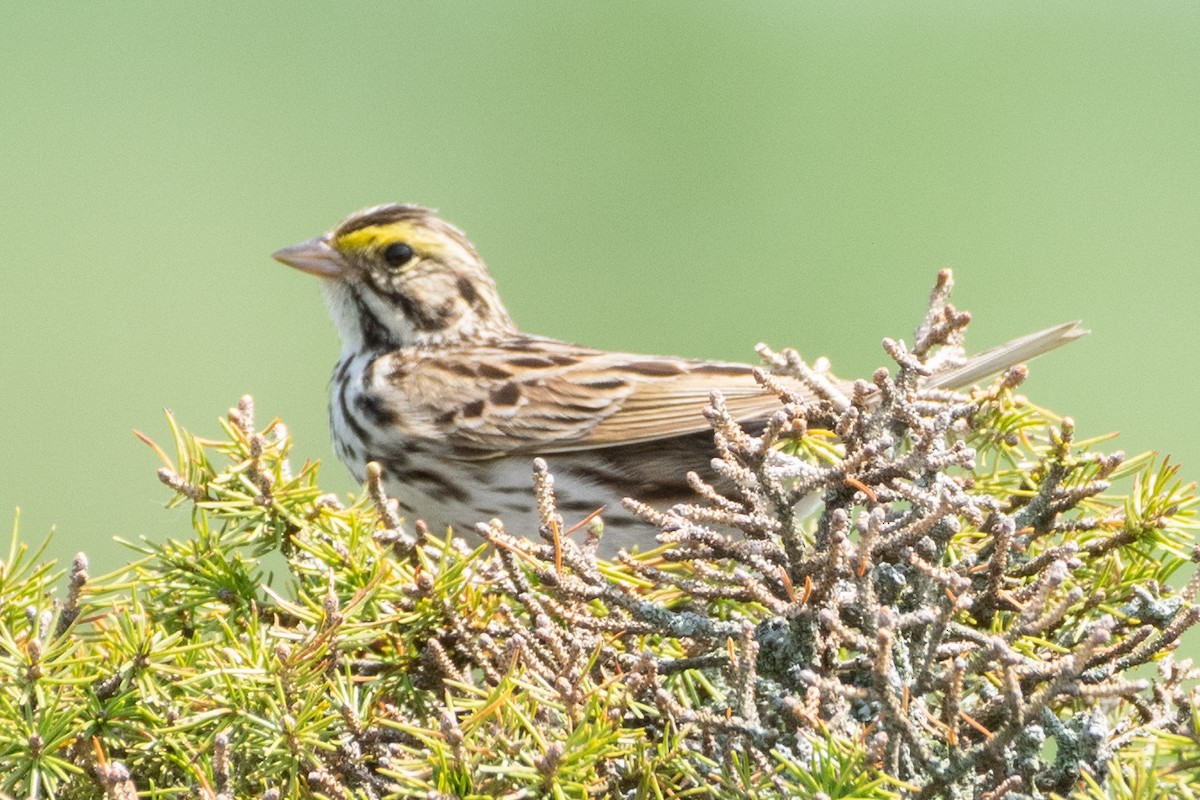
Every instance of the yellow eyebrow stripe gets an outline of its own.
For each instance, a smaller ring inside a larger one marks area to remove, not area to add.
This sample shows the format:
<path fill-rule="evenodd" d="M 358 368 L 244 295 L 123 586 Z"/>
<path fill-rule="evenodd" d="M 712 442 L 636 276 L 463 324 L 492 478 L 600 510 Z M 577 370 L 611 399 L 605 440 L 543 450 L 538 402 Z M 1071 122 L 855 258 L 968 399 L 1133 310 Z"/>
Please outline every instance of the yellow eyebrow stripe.
<path fill-rule="evenodd" d="M 374 248 L 380 248 L 396 241 L 402 241 L 419 253 L 426 255 L 441 255 L 445 249 L 444 241 L 426 229 L 404 222 L 392 223 L 394 224 L 368 226 L 351 231 L 336 238 L 335 245 L 338 250 L 345 252 L 362 252 Z"/>

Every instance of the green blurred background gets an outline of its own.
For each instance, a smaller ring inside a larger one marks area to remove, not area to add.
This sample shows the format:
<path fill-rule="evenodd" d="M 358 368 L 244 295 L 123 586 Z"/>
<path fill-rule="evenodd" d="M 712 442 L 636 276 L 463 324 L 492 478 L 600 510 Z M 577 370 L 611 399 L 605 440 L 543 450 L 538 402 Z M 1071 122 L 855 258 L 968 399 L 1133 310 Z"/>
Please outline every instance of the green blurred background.
<path fill-rule="evenodd" d="M 156 458 L 130 434 L 136 427 L 165 442 L 164 406 L 196 432 L 216 433 L 216 418 L 244 392 L 254 393 L 262 421 L 281 415 L 296 435 L 298 456 L 325 460 L 324 484 L 343 493 L 355 487 L 331 454 L 325 422 L 327 380 L 339 348 L 313 280 L 272 262 L 271 251 L 319 233 L 357 207 L 394 200 L 428 203 L 469 233 L 492 266 L 510 310 L 526 330 L 610 348 L 751 361 L 757 340 L 831 358 L 838 374 L 860 377 L 884 361 L 877 342 L 886 335 L 910 337 L 938 268 L 956 268 L 958 304 L 977 314 L 970 343 L 977 349 L 1064 319 L 1083 318 L 1093 336 L 1037 363 L 1027 393 L 1042 404 L 1076 417 L 1085 434 L 1121 429 L 1126 450 L 1160 449 L 1184 462 L 1186 476 L 1200 476 L 1200 437 L 1194 421 L 1197 269 L 1200 235 L 1200 5 L 1192 3 L 616 3 L 126 4 L 3 4 L 0 58 L 0 321 L 0 515 L 19 505 L 28 539 L 56 527 L 55 556 L 86 548 L 100 571 L 127 557 L 111 538 L 163 537 L 186 528 L 187 511 L 164 512 Z"/>

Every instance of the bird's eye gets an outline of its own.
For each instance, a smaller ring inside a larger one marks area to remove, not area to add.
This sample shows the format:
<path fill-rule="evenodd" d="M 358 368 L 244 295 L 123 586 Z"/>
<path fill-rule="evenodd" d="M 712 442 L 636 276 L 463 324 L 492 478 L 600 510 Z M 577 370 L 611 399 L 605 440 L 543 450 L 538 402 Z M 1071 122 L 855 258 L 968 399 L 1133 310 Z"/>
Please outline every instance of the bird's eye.
<path fill-rule="evenodd" d="M 386 247 L 382 252 L 382 256 L 389 266 L 396 268 L 401 267 L 412 259 L 414 255 L 413 249 L 408 245 L 402 242 L 394 242 Z"/>

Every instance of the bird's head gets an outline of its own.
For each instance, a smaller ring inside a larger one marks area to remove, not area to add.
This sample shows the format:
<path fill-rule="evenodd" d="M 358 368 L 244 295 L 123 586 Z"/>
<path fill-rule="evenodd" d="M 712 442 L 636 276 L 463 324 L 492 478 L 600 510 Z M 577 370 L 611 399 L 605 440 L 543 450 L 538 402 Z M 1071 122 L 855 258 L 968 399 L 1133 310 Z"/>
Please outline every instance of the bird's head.
<path fill-rule="evenodd" d="M 329 233 L 273 253 L 275 260 L 320 277 L 331 313 L 347 351 L 392 349 L 411 346 L 435 346 L 493 339 L 516 331 L 499 298 L 494 282 L 470 241 L 458 229 L 435 216 L 430 210 L 418 206 L 393 204 L 373 207 L 354 213 Z"/>

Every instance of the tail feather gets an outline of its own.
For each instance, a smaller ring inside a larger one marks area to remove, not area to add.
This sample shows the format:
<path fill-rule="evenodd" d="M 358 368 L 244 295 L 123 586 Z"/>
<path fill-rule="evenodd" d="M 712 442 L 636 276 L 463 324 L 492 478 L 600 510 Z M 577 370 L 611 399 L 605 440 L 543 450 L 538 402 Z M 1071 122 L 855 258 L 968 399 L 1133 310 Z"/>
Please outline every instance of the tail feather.
<path fill-rule="evenodd" d="M 972 385 L 1021 363 L 1062 346 L 1090 332 L 1081 328 L 1079 321 L 1072 321 L 1021 337 L 971 357 L 962 365 L 939 372 L 929 378 L 923 385 L 934 388 L 960 388 Z"/>

